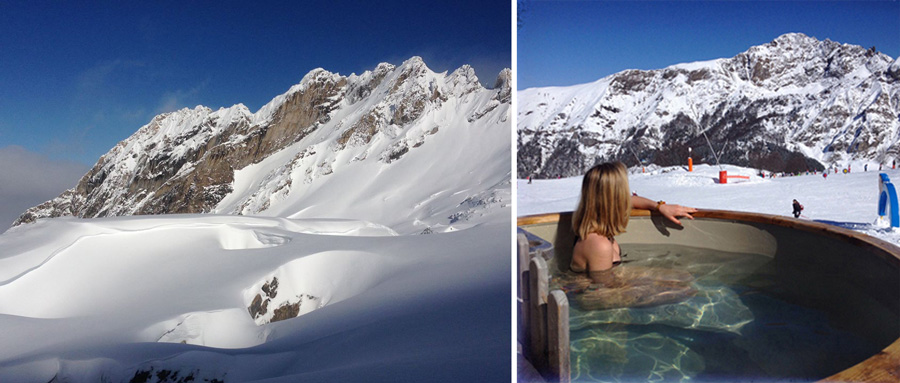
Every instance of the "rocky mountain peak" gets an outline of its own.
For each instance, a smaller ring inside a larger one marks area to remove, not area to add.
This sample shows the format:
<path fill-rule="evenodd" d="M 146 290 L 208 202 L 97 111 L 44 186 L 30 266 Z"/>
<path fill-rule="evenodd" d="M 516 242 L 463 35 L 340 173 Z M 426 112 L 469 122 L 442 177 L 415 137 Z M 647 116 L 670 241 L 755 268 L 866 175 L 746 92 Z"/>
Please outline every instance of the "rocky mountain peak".
<path fill-rule="evenodd" d="M 888 56 L 876 51 L 873 47 L 868 49 L 855 45 L 838 43 L 827 39 L 823 41 L 798 33 L 787 33 L 768 43 L 753 47 L 729 60 L 725 67 L 759 86 L 769 88 L 778 88 L 789 84 L 800 87 L 827 78 L 842 78 L 849 75 L 861 80 L 871 73 L 884 71 L 892 60 Z M 853 72 L 860 67 L 865 68 L 867 72 Z"/>
<path fill-rule="evenodd" d="M 899 93 L 898 76 L 889 71 L 893 59 L 871 48 L 818 39 L 799 33 L 789 33 L 730 58 L 675 65 L 660 70 L 619 72 L 592 83 L 567 87 L 527 89 L 519 92 L 519 176 L 570 176 L 580 174 L 597 161 L 617 159 L 636 164 L 635 157 L 661 165 L 681 164 L 689 147 L 694 149 L 695 160 L 716 161 L 702 133 L 706 133 L 722 161 L 776 171 L 804 171 L 852 160 L 880 162 L 899 157 L 900 110 L 890 98 Z"/>
<path fill-rule="evenodd" d="M 511 88 L 512 78 L 512 74 L 510 68 L 505 68 L 499 73 L 497 77 L 493 86 L 494 89 L 500 89 Z"/>
<path fill-rule="evenodd" d="M 776 37 L 773 41 L 767 44 L 775 46 L 789 46 L 793 47 L 814 46 L 820 43 L 820 41 L 813 37 L 807 36 L 806 34 L 798 32 L 789 32 Z"/>
<path fill-rule="evenodd" d="M 888 73 L 894 80 L 900 80 L 900 57 L 898 57 L 898 58 L 894 60 L 892 64 L 889 66 Z"/>
<path fill-rule="evenodd" d="M 423 163 L 434 162 L 427 153 L 440 147 L 432 141 L 470 125 L 485 126 L 506 122 L 510 100 L 499 102 L 494 93 L 478 86 L 461 91 L 451 84 L 466 78 L 465 84 L 478 84 L 472 68 L 465 65 L 451 74 L 432 72 L 419 57 L 412 57 L 399 66 L 383 63 L 359 75 L 343 76 L 318 67 L 307 73 L 300 82 L 253 113 L 242 104 L 216 110 L 201 106 L 161 114 L 105 154 L 75 187 L 52 200 L 26 211 L 15 224 L 31 222 L 38 218 L 62 216 L 93 217 L 142 214 L 218 212 L 222 213 L 257 214 L 287 203 L 302 198 L 309 189 L 322 187 L 344 168 L 352 168 L 357 163 L 374 163 L 377 169 L 418 155 Z M 248 183 L 237 178 L 238 172 L 258 180 Z M 416 226 L 442 217 L 419 217 Z M 502 188 L 503 182 L 498 179 L 488 183 Z M 464 113 L 456 109 L 461 104 L 467 105 Z M 460 209 L 476 209 L 461 203 Z M 423 201 L 438 190 L 422 196 Z M 428 209 L 427 204 L 420 204 L 421 209 Z"/>
<path fill-rule="evenodd" d="M 374 71 L 372 71 L 376 76 L 385 74 L 392 71 L 396 68 L 395 65 L 389 63 L 383 62 L 377 65 Z"/>
<path fill-rule="evenodd" d="M 322 68 L 316 68 L 311 70 L 305 75 L 304 75 L 299 84 L 306 84 L 311 82 L 315 82 L 326 81 L 334 77 L 336 74 L 330 72 Z"/>
<path fill-rule="evenodd" d="M 401 63 L 401 67 L 416 68 L 423 68 L 427 69 L 427 66 L 421 56 L 413 56 Z"/>
<path fill-rule="evenodd" d="M 448 79 L 451 88 L 455 94 L 464 94 L 476 91 L 483 88 L 473 68 L 467 64 L 462 66 L 451 73 Z"/>
<path fill-rule="evenodd" d="M 494 84 L 493 88 L 497 93 L 496 99 L 502 103 L 506 103 L 510 102 L 511 98 L 512 86 L 512 75 L 510 69 L 503 69 L 499 74 Z"/>
<path fill-rule="evenodd" d="M 425 74 L 431 72 L 421 57 L 417 56 L 413 56 L 402 63 L 399 67 L 400 73 L 402 78 L 414 78 Z"/>
<path fill-rule="evenodd" d="M 469 81 L 473 80 L 477 81 L 478 79 L 475 73 L 475 71 L 470 65 L 464 65 L 457 69 L 451 74 L 451 78 L 455 78 L 464 79 Z"/>

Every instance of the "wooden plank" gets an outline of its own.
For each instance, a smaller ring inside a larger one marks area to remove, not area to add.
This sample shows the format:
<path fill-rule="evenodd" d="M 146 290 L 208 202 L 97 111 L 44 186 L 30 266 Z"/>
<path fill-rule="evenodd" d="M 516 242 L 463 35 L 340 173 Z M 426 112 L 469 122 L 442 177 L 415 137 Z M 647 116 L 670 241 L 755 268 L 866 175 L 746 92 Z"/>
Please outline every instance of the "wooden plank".
<path fill-rule="evenodd" d="M 525 226 L 546 223 L 554 223 L 559 221 L 562 213 L 547 213 L 545 214 L 539 214 L 517 217 L 517 226 Z M 638 209 L 631 209 L 631 216 L 650 216 L 651 214 L 650 210 Z"/>
<path fill-rule="evenodd" d="M 548 340 L 548 352 L 550 380 L 562 383 L 569 383 L 571 380 L 570 355 L 569 302 L 564 292 L 560 290 L 554 290 L 550 292 L 547 306 Z"/>
<path fill-rule="evenodd" d="M 823 380 L 823 382 L 889 382 L 893 383 L 900 382 L 900 340 L 897 340 L 882 351 L 863 362 L 829 377 Z"/>
<path fill-rule="evenodd" d="M 551 213 L 549 214 L 542 214 L 534 215 L 519 217 L 517 219 L 517 226 L 532 225 L 542 223 L 550 223 L 559 221 L 559 213 Z"/>
<path fill-rule="evenodd" d="M 547 371 L 547 331 L 546 316 L 547 300 L 549 285 L 549 278 L 548 269 L 545 261 L 539 257 L 535 257 L 530 260 L 529 275 L 529 335 L 530 339 L 529 352 L 529 359 L 538 371 Z"/>
<path fill-rule="evenodd" d="M 530 348 L 529 325 L 530 312 L 529 287 L 529 265 L 530 257 L 528 249 L 528 241 L 524 234 L 518 234 L 517 239 L 517 245 L 518 252 L 517 256 L 518 262 L 517 278 L 518 310 L 518 323 L 517 336 L 519 341 L 523 346 L 523 355 L 529 355 L 527 350 Z"/>
<path fill-rule="evenodd" d="M 529 358 L 531 357 L 531 330 L 530 328 L 531 324 L 530 320 L 531 316 L 531 303 L 529 297 L 529 290 L 526 288 L 519 306 L 520 310 L 518 335 L 520 344 L 522 345 L 524 355 Z M 526 270 L 521 275 L 522 279 L 527 287 L 530 278 L 530 271 Z"/>
<path fill-rule="evenodd" d="M 518 262 L 517 267 L 517 273 L 520 277 L 517 288 L 518 288 L 517 294 L 520 298 L 524 296 L 528 287 L 527 283 L 522 283 L 521 274 L 528 270 L 530 261 L 529 244 L 526 234 L 520 233 L 517 236 L 517 258 Z"/>

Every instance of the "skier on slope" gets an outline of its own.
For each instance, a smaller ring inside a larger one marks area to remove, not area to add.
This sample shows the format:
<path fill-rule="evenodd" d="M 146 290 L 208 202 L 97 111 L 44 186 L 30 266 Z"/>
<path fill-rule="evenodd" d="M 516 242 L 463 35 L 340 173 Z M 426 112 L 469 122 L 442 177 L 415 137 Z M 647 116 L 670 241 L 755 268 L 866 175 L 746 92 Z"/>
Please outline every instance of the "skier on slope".
<path fill-rule="evenodd" d="M 801 211 L 805 208 L 795 199 L 794 199 L 792 204 L 793 210 L 793 214 L 795 218 L 799 218 L 800 214 L 801 216 Z"/>

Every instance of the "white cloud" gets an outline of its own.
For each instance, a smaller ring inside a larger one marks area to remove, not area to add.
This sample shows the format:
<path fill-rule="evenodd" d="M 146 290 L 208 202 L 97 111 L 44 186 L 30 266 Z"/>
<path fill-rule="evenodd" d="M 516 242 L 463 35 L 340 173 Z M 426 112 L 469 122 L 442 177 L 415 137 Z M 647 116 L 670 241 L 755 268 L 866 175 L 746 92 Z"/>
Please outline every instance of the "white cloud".
<path fill-rule="evenodd" d="M 205 81 L 187 90 L 179 89 L 175 91 L 171 91 L 167 92 L 161 97 L 155 110 L 156 115 L 157 114 L 172 112 L 186 107 L 190 107 L 189 103 L 191 103 L 196 97 L 207 85 L 209 81 Z"/>
<path fill-rule="evenodd" d="M 79 180 L 90 168 L 84 164 L 67 161 L 53 160 L 42 154 L 31 152 L 20 146 L 13 145 L 0 148 L 0 232 L 5 231 L 13 221 L 27 209 L 54 198 L 64 191 L 75 186 Z"/>
<path fill-rule="evenodd" d="M 143 62 L 132 60 L 125 60 L 117 59 L 115 60 L 103 61 L 98 63 L 93 66 L 82 71 L 77 77 L 78 94 L 84 98 L 91 99 L 103 93 L 108 93 L 115 82 L 115 78 L 124 75 L 133 75 L 137 68 L 141 68 L 145 66 Z"/>

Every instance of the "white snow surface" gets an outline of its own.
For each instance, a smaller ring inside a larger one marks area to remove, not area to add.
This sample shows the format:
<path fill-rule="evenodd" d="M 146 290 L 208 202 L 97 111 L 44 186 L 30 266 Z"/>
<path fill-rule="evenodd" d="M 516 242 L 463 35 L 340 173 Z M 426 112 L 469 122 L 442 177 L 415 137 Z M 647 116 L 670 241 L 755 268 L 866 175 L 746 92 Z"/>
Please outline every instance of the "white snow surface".
<path fill-rule="evenodd" d="M 729 165 L 721 167 L 730 175 L 746 175 L 751 177 L 747 181 L 731 179 L 725 184 L 717 184 L 720 167 L 713 165 L 695 164 L 693 172 L 688 172 L 686 167 L 655 167 L 644 169 L 630 168 L 629 185 L 632 191 L 647 198 L 703 209 L 727 210 L 791 216 L 793 199 L 797 199 L 804 207 L 801 218 L 828 223 L 858 231 L 887 241 L 900 246 L 900 229 L 885 227 L 878 222 L 877 210 L 879 191 L 879 173 L 886 173 L 894 183 L 900 181 L 900 169 L 893 169 L 889 166 L 879 172 L 877 164 L 869 164 L 868 171 L 863 171 L 864 163 L 851 165 L 851 173 L 844 173 L 842 169 L 823 178 L 822 174 L 760 178 L 757 170 Z M 557 180 L 533 180 L 531 185 L 525 180 L 517 180 L 517 216 L 574 210 L 578 204 L 582 177 L 571 177 Z"/>
<path fill-rule="evenodd" d="M 223 215 L 170 215 L 89 219 L 55 218 L 13 228 L 0 237 L 0 325 L 0 382 L 69 382 L 128 381 L 140 373 L 193 375 L 196 381 L 218 379 L 226 381 L 510 381 L 509 242 L 511 217 L 450 233 L 400 236 L 386 226 L 362 221 L 331 219 L 296 219 Z M 300 309 L 304 316 L 257 326 L 248 313 L 248 306 L 259 287 L 275 275 L 281 280 L 278 294 L 288 298 L 302 294 L 318 297 L 317 306 Z"/>

